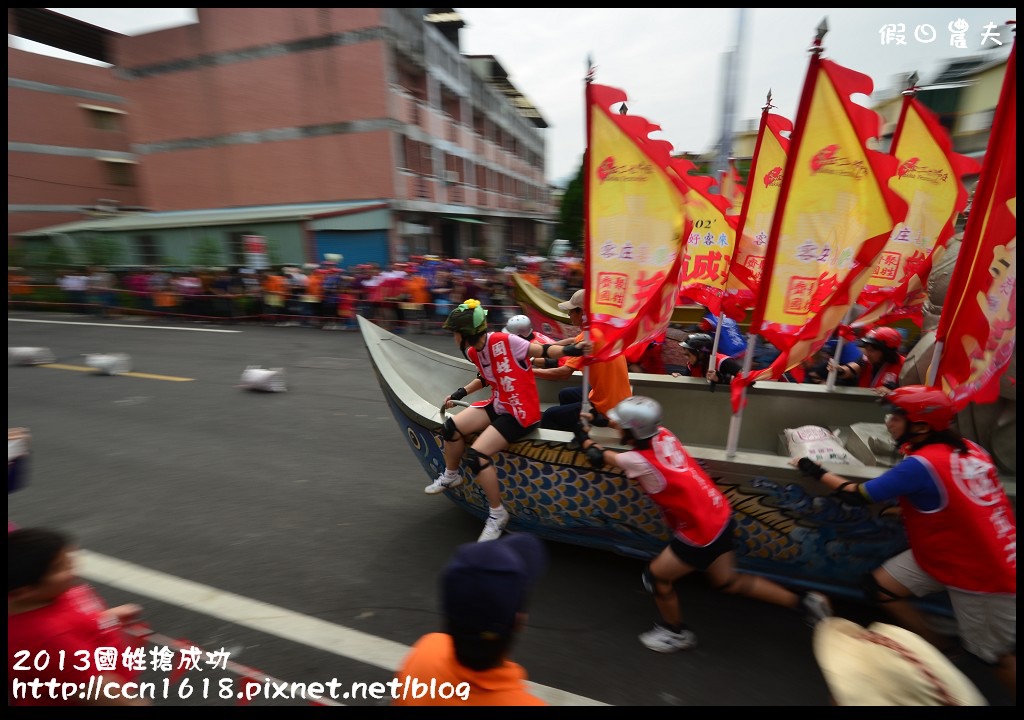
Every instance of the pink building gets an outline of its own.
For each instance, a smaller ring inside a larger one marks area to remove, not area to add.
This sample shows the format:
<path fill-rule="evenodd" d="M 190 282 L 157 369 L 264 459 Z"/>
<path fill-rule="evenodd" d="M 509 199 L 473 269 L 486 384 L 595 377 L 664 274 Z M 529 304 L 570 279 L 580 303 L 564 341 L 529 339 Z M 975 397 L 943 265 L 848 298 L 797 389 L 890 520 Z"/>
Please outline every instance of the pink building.
<path fill-rule="evenodd" d="M 113 67 L 99 68 L 9 49 L 9 164 L 13 176 L 26 176 L 10 193 L 9 234 L 52 226 L 73 240 L 82 231 L 133 232 L 122 211 L 77 225 L 88 217 L 72 208 L 143 206 L 159 213 L 317 204 L 371 203 L 388 209 L 359 231 L 374 232 L 388 261 L 427 252 L 496 258 L 508 252 L 532 252 L 547 246 L 553 210 L 544 170 L 544 119 L 512 85 L 496 58 L 462 56 L 457 43 L 462 21 L 452 9 L 374 8 L 198 8 L 198 23 L 128 38 L 39 9 L 8 10 L 9 33 L 35 39 L 48 34 L 79 54 L 89 45 Z M 359 222 L 345 212 L 334 222 L 322 218 L 303 226 L 302 258 L 289 246 L 286 260 L 318 260 L 325 251 L 345 254 L 344 233 Z M 167 235 L 151 221 L 146 231 L 157 244 L 177 243 L 170 224 Z M 103 119 L 117 130 L 92 127 Z M 224 235 L 224 243 L 235 243 L 236 232 Z M 60 214 L 42 210 L 63 204 Z"/>

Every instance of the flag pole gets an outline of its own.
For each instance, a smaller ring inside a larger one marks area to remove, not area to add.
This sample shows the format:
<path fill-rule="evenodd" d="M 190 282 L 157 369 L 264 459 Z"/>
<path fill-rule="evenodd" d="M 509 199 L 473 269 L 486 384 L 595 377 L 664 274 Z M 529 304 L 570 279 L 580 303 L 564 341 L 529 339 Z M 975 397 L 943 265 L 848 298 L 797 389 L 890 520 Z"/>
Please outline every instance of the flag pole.
<path fill-rule="evenodd" d="M 726 452 L 726 458 L 731 459 L 735 456 L 737 449 L 739 433 L 742 419 L 743 407 L 744 403 L 740 403 L 740 410 L 731 416 L 727 439 Z M 751 371 L 752 361 L 756 343 L 756 336 L 752 333 L 748 336 L 747 347 L 743 360 L 742 373 L 748 373 Z M 745 386 L 742 390 L 743 395 L 745 396 L 747 389 Z"/>
<path fill-rule="evenodd" d="M 588 220 L 589 211 L 590 163 L 591 128 L 590 95 L 590 85 L 595 81 L 596 67 L 589 53 L 586 58 L 585 93 L 585 136 L 587 141 L 583 161 L 584 210 L 583 215 L 584 267 L 584 290 L 583 334 L 585 343 L 590 341 L 590 244 L 590 232 Z M 582 395 L 580 413 L 589 413 L 591 409 L 589 398 L 589 365 L 583 364 Z"/>
<path fill-rule="evenodd" d="M 834 390 L 838 372 L 839 360 L 841 358 L 845 340 L 841 334 L 838 334 L 834 357 L 835 361 L 835 368 L 829 371 L 826 387 L 829 392 Z M 843 324 L 847 325 L 851 322 L 854 305 L 850 305 L 843 319 Z"/>
<path fill-rule="evenodd" d="M 731 415 L 726 445 L 726 458 L 730 459 L 735 456 L 737 449 L 743 409 L 746 403 L 747 385 L 743 385 L 740 391 L 740 399 L 737 410 Z M 748 342 L 740 376 L 747 377 L 751 371 L 754 351 L 757 337 L 755 328 L 752 326 L 748 336 Z M 812 56 L 812 63 L 824 50 L 822 43 L 824 37 L 828 30 L 827 19 L 823 19 L 816 28 L 816 36 L 808 51 Z M 767 104 L 764 109 L 765 114 L 771 106 L 771 92 L 769 91 Z M 779 225 L 781 217 L 774 217 L 773 222 L 773 229 Z M 766 282 L 767 278 L 762 278 L 762 283 Z M 777 236 L 777 232 L 772 234 Z M 738 406 L 734 402 L 734 407 Z M 786 176 L 788 181 L 788 172 Z"/>

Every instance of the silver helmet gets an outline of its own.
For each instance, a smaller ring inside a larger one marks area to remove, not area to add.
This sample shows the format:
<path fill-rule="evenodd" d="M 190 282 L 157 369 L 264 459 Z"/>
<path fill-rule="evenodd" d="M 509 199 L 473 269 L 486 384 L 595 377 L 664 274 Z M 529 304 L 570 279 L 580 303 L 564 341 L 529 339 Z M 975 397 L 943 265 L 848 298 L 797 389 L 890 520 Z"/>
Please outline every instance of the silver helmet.
<path fill-rule="evenodd" d="M 531 320 L 525 315 L 520 314 L 512 317 L 508 320 L 504 328 L 505 333 L 518 335 L 525 338 L 531 334 L 533 330 Z"/>
<path fill-rule="evenodd" d="M 652 437 L 658 432 L 662 417 L 662 409 L 659 403 L 651 398 L 643 396 L 632 396 L 623 400 L 613 409 L 608 414 L 609 419 L 615 423 L 620 429 L 630 430 L 634 437 L 638 439 L 644 439 Z"/>

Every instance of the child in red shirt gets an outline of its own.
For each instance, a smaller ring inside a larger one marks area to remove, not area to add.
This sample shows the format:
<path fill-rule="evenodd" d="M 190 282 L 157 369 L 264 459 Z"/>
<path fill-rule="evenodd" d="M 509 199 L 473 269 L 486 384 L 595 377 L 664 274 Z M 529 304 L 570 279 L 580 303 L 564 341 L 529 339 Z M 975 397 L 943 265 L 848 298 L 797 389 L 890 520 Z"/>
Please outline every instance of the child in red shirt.
<path fill-rule="evenodd" d="M 8 534 L 8 705 L 149 705 L 146 700 L 130 700 L 120 695 L 120 687 L 138 676 L 140 672 L 125 669 L 124 652 L 135 645 L 132 638 L 122 630 L 122 622 L 136 618 L 142 610 L 138 605 L 130 604 L 108 609 L 100 598 L 86 585 L 76 582 L 71 552 L 73 548 L 69 539 L 61 533 L 41 528 L 21 528 Z M 90 697 L 63 697 L 62 683 L 73 683 L 83 688 L 98 688 L 89 692 Z M 35 680 L 46 682 L 52 679 L 57 680 L 56 690 L 28 684 Z"/>

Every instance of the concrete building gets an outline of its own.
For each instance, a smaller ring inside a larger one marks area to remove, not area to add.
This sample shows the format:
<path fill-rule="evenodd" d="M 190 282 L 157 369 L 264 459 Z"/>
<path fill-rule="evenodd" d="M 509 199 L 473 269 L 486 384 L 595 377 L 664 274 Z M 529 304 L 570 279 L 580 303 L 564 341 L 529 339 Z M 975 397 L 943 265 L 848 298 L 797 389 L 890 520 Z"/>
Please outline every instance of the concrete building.
<path fill-rule="evenodd" d="M 9 172 L 21 182 L 9 192 L 9 235 L 39 252 L 58 243 L 83 256 L 97 241 L 114 246 L 125 264 L 189 264 L 200 243 L 218 245 L 223 265 L 244 255 L 245 237 L 263 236 L 282 262 L 317 262 L 327 253 L 343 254 L 345 264 L 369 261 L 386 263 L 425 253 L 492 258 L 548 247 L 553 209 L 545 174 L 545 121 L 493 56 L 463 56 L 458 48 L 462 19 L 451 8 L 197 8 L 198 23 L 130 37 L 107 31 L 44 10 L 8 9 L 8 32 L 111 63 L 111 67 L 93 67 L 9 48 Z"/>

